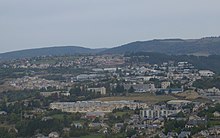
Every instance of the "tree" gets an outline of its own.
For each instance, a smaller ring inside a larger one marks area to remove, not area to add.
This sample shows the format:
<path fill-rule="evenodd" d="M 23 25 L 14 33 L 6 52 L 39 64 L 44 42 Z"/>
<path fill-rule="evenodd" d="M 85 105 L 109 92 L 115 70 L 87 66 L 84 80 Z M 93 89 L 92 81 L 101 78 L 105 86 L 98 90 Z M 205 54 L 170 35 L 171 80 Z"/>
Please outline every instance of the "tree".
<path fill-rule="evenodd" d="M 124 86 L 122 85 L 117 84 L 115 91 L 116 89 L 116 93 L 122 93 L 126 90 L 124 90 Z"/>
<path fill-rule="evenodd" d="M 128 91 L 130 93 L 136 92 L 135 91 L 134 89 L 133 86 L 131 86 Z"/>
<path fill-rule="evenodd" d="M 136 134 L 138 132 L 136 130 L 132 129 L 130 130 L 128 130 L 127 133 L 127 137 L 130 137 Z"/>
<path fill-rule="evenodd" d="M 15 138 L 16 137 L 16 133 L 14 132 L 9 131 L 11 132 L 9 132 L 7 128 L 2 128 L 1 126 L 0 131 L 0 137 L 3 138 Z"/>
<path fill-rule="evenodd" d="M 101 120 L 97 117 L 96 117 L 93 122 L 95 123 L 99 123 L 100 121 Z"/>

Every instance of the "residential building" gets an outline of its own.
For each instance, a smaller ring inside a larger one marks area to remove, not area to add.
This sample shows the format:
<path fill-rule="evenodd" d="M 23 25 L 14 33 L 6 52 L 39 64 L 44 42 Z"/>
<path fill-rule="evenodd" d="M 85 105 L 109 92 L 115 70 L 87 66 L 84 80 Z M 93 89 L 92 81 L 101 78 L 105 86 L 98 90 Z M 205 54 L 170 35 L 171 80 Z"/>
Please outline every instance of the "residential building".
<path fill-rule="evenodd" d="M 171 83 L 167 81 L 165 81 L 161 83 L 161 88 L 164 89 L 168 89 L 166 88 L 170 87 L 170 85 Z"/>
<path fill-rule="evenodd" d="M 212 77 L 215 73 L 209 70 L 200 70 L 199 72 L 200 76 L 207 77 Z"/>
<path fill-rule="evenodd" d="M 101 87 L 99 88 L 89 88 L 86 90 L 91 91 L 97 93 L 97 94 L 106 95 L 106 88 L 105 87 Z"/>

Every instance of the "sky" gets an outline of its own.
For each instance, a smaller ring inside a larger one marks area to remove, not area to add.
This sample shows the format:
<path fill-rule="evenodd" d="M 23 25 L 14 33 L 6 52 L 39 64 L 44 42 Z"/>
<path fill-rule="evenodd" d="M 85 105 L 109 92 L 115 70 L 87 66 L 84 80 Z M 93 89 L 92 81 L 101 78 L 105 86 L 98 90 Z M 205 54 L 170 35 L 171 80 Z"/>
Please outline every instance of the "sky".
<path fill-rule="evenodd" d="M 190 38 L 198 38 L 210 36 L 220 36 L 220 0 L 0 0 L 0 53 L 24 49 L 57 46 L 80 46 L 92 48 L 109 48 L 135 41 L 141 41 L 155 39 L 177 38 L 181 38 L 185 39 Z"/>

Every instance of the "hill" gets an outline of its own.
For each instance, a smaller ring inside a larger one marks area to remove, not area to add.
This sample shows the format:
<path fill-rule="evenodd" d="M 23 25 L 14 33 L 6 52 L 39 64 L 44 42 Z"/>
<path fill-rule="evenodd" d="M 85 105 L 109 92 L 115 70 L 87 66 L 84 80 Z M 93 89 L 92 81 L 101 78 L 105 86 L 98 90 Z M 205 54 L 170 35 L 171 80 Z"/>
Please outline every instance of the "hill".
<path fill-rule="evenodd" d="M 120 46 L 108 49 L 103 48 L 99 49 L 92 49 L 83 47 L 73 46 L 69 46 L 51 47 L 45 48 L 31 49 L 9 52 L 0 54 L 0 60 L 7 60 L 21 58 L 27 58 L 41 56 L 60 56 L 64 55 L 85 54 L 92 54 L 96 53 L 103 54 L 121 54 L 128 53 L 147 52 L 162 53 L 170 55 L 192 55 L 201 56 L 216 55 L 220 55 L 220 37 L 205 37 L 207 38 L 195 39 L 186 39 L 188 40 L 180 39 L 167 39 L 144 41 L 140 41 L 134 42 Z"/>
<path fill-rule="evenodd" d="M 107 49 L 93 49 L 81 47 L 75 46 L 62 46 L 58 47 L 52 47 L 44 48 L 30 49 L 17 51 L 9 52 L 4 53 L 0 54 L 0 60 L 6 60 L 22 58 L 26 58 L 42 56 L 59 56 L 66 55 L 83 54 L 91 54 L 100 52 Z"/>
<path fill-rule="evenodd" d="M 170 39 L 158 40 L 144 41 L 140 41 L 134 42 L 120 46 L 105 50 L 103 53 L 124 53 L 143 52 L 152 52 L 163 53 L 173 55 L 195 55 L 199 56 L 206 55 L 204 56 L 211 55 L 220 55 L 220 37 L 205 37 L 207 38 L 195 39 L 189 39 L 185 40 L 181 39 Z"/>
<path fill-rule="evenodd" d="M 169 55 L 162 53 L 144 52 L 138 52 L 134 53 L 129 53 L 124 55 L 127 57 L 131 57 L 131 60 L 134 62 L 145 62 L 151 64 L 161 64 L 164 62 L 171 61 L 180 62 L 185 61 L 190 63 L 196 67 L 196 68 L 201 69 L 205 69 L 211 70 L 219 74 L 220 72 L 220 55 L 199 56 L 189 55 Z M 135 57 L 142 56 L 142 58 L 137 58 Z"/>

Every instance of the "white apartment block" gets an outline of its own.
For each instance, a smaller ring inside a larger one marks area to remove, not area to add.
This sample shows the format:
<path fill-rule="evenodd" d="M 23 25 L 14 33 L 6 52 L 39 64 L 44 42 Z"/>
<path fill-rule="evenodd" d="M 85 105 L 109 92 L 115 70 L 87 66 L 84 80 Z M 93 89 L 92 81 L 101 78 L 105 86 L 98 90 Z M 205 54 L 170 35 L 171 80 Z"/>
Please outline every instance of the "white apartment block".
<path fill-rule="evenodd" d="M 60 110 L 63 112 L 111 112 L 115 109 L 121 109 L 125 107 L 129 107 L 129 108 L 134 110 L 135 109 L 138 107 L 139 108 L 145 108 L 149 107 L 146 105 L 148 104 L 135 102 L 129 101 L 111 101 L 107 102 L 95 101 L 79 101 L 75 102 L 55 102 L 50 104 L 50 109 L 55 109 Z"/>
<path fill-rule="evenodd" d="M 99 88 L 89 88 L 86 90 L 90 91 L 101 94 L 102 95 L 106 95 L 106 88 L 105 87 L 101 87 Z"/>
<path fill-rule="evenodd" d="M 144 109 L 146 110 L 141 110 L 140 112 L 140 116 L 143 117 L 145 117 L 149 119 L 161 118 L 162 117 L 167 117 L 171 115 L 176 114 L 181 111 L 179 110 L 175 110 L 161 109 Z"/>
<path fill-rule="evenodd" d="M 212 77 L 215 73 L 209 70 L 200 70 L 199 72 L 200 76 L 207 77 Z"/>

